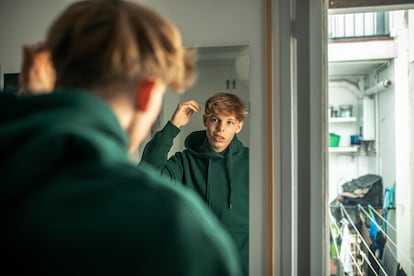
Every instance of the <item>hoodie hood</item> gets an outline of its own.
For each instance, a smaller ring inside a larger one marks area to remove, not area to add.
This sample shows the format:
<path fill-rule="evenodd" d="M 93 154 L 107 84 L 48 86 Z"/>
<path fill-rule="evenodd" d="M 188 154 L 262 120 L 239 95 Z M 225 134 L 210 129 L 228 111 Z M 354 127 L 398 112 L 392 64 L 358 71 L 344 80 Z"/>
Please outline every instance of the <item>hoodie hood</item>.
<path fill-rule="evenodd" d="M 12 94 L 2 93 L 0 97 L 0 172 L 2 178 L 2 192 L 0 198 L 2 205 L 25 193 L 29 193 L 34 187 L 48 181 L 55 173 L 70 169 L 75 164 L 81 166 L 86 162 L 111 162 L 123 160 L 128 160 L 128 140 L 117 119 L 108 105 L 97 97 L 85 91 L 77 91 L 57 90 L 50 94 L 18 97 Z"/>
<path fill-rule="evenodd" d="M 226 150 L 220 153 L 214 151 L 208 142 L 205 129 L 202 131 L 196 131 L 187 136 L 185 143 L 186 149 L 194 155 L 201 158 L 225 158 L 226 169 L 227 173 L 227 178 L 229 191 L 228 198 L 228 208 L 232 209 L 232 182 L 234 178 L 234 171 L 232 159 L 237 155 L 242 153 L 242 151 L 246 149 L 237 137 L 236 134 L 233 139 L 229 145 Z"/>

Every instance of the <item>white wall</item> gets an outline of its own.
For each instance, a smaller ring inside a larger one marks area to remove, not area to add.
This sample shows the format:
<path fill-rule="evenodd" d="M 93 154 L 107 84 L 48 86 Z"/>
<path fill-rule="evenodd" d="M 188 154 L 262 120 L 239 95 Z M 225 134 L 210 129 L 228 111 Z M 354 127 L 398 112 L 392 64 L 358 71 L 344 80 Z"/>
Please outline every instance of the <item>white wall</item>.
<path fill-rule="evenodd" d="M 378 162 L 378 170 L 380 175 L 382 176 L 384 189 L 393 185 L 393 184 L 396 179 L 396 165 L 395 132 L 395 86 L 391 85 L 391 86 L 377 94 L 378 102 L 377 108 L 378 108 L 377 114 L 378 116 L 377 122 L 378 126 L 378 136 L 376 148 L 377 148 Z M 388 68 L 378 74 L 378 80 L 388 79 L 395 83 L 394 63 L 392 62 Z"/>
<path fill-rule="evenodd" d="M 360 166 L 358 153 L 348 152 L 343 153 L 335 152 L 330 152 L 329 157 L 329 202 L 333 201 L 341 190 L 340 189 L 342 184 L 359 176 L 359 170 Z M 332 106 L 338 113 L 338 117 L 340 117 L 340 105 L 352 105 L 352 117 L 358 118 L 360 115 L 357 107 L 360 103 L 359 99 L 356 96 L 348 87 L 350 85 L 341 85 L 342 82 L 331 81 L 329 85 L 329 106 Z M 329 133 L 334 133 L 340 137 L 339 147 L 350 147 L 350 135 L 358 135 L 359 133 L 358 122 L 329 122 Z"/>
<path fill-rule="evenodd" d="M 360 148 L 358 152 L 354 153 L 330 153 L 329 158 L 329 203 L 335 198 L 340 190 L 341 185 L 348 181 L 368 173 L 373 174 L 377 174 L 382 177 L 384 188 L 393 184 L 395 180 L 395 120 L 394 95 L 395 97 L 394 85 L 391 86 L 372 96 L 375 103 L 375 125 L 373 125 L 376 132 L 374 151 L 367 153 Z M 333 105 L 337 110 L 340 104 L 349 104 L 353 105 L 353 116 L 360 120 L 362 110 L 357 107 L 362 104 L 360 99 L 355 95 L 353 91 L 359 88 L 350 89 L 348 85 L 340 85 L 341 82 L 330 82 L 329 91 L 329 105 Z M 340 147 L 350 147 L 350 135 L 359 134 L 359 123 L 348 122 L 346 123 L 329 123 L 329 131 L 341 135 L 340 143 Z M 390 66 L 386 67 L 376 75 L 373 73 L 365 86 L 368 88 L 385 79 L 390 80 L 394 83 L 394 67 L 392 62 Z"/>
<path fill-rule="evenodd" d="M 414 163 L 412 162 L 414 154 L 414 148 L 412 142 L 414 138 L 414 108 L 411 107 L 414 100 L 414 89 L 413 84 L 414 75 L 412 71 L 412 62 L 409 61 L 408 49 L 413 48 L 409 43 L 409 37 L 413 30 L 406 28 L 400 28 L 395 30 L 399 39 L 398 50 L 399 54 L 395 60 L 395 110 L 399 110 L 395 114 L 395 134 L 396 156 L 395 162 L 396 168 L 396 226 L 399 231 L 397 239 L 398 247 L 398 256 L 401 260 L 405 270 L 409 275 L 413 275 L 414 271 L 414 267 L 410 265 L 408 258 L 410 258 L 412 263 L 414 253 L 413 218 L 413 211 L 414 201 L 412 200 L 414 192 Z M 395 23 L 405 27 L 414 27 L 407 24 L 408 14 L 402 11 L 396 13 L 393 19 Z M 414 16 L 411 10 L 409 17 Z"/>
<path fill-rule="evenodd" d="M 44 40 L 48 27 L 54 18 L 71 0 L 62 0 L 58 1 L 50 0 L 37 0 L 33 1 L 15 0 L 2 0 L 0 4 L 0 62 L 5 73 L 14 73 L 19 72 L 21 61 L 21 46 L 24 44 L 30 44 L 39 42 Z"/>
<path fill-rule="evenodd" d="M 179 27 L 182 33 L 185 44 L 189 47 L 195 47 L 245 45 L 250 46 L 250 121 L 249 134 L 250 140 L 257 143 L 250 143 L 250 186 L 250 218 L 251 234 L 250 238 L 251 258 L 251 275 L 265 275 L 267 267 L 266 246 L 266 233 L 265 224 L 267 203 L 266 199 L 264 155 L 266 151 L 265 146 L 265 111 L 263 107 L 265 102 L 264 45 L 264 1 L 248 0 L 202 0 L 145 0 L 144 2 L 156 8 Z M 43 40 L 47 28 L 57 14 L 69 3 L 74 2 L 69 0 L 34 0 L 30 1 L 22 0 L 2 0 L 0 4 L 0 61 L 6 73 L 13 73 L 19 71 L 21 60 L 21 46 L 25 43 L 33 43 Z"/>

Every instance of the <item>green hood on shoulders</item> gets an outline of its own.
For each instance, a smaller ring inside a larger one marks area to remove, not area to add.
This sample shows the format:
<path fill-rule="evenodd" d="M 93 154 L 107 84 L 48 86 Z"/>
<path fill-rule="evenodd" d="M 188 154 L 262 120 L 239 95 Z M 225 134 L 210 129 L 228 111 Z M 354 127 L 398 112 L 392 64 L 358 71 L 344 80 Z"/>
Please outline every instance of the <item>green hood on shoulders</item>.
<path fill-rule="evenodd" d="M 247 149 L 239 140 L 236 134 L 233 139 L 225 151 L 221 153 L 215 152 L 212 148 L 207 139 L 205 130 L 193 132 L 186 137 L 185 143 L 186 149 L 193 155 L 197 158 L 225 158 L 226 162 L 227 180 L 229 192 L 228 193 L 228 208 L 232 208 L 233 201 L 232 198 L 232 189 L 233 187 L 232 182 L 237 178 L 234 174 L 235 171 L 233 167 L 234 165 L 233 158 Z"/>
<path fill-rule="evenodd" d="M 58 91 L 51 94 L 19 97 L 9 93 L 0 94 L 0 173 L 2 181 L 7 190 L 2 190 L 0 198 L 2 205 L 6 205 L 8 201 L 33 188 L 28 185 L 33 186 L 46 181 L 61 169 L 68 169 L 69 164 L 81 164 L 91 159 L 101 162 L 113 162 L 117 160 L 128 160 L 127 150 L 128 144 L 127 136 L 121 128 L 117 119 L 106 103 L 91 94 L 79 91 Z M 87 112 L 75 112 L 80 110 Z M 93 145 L 89 141 L 95 141 Z M 112 139 L 107 139 L 109 135 Z"/>
<path fill-rule="evenodd" d="M 0 212 L 2 220 L 0 244 L 6 253 L 1 266 L 17 275 L 116 275 L 121 274 L 150 275 L 241 275 L 235 249 L 228 235 L 197 197 L 182 187 L 168 187 L 170 182 L 148 166 L 137 168 L 129 161 L 127 136 L 108 104 L 86 91 L 64 90 L 50 94 L 20 97 L 0 92 Z"/>

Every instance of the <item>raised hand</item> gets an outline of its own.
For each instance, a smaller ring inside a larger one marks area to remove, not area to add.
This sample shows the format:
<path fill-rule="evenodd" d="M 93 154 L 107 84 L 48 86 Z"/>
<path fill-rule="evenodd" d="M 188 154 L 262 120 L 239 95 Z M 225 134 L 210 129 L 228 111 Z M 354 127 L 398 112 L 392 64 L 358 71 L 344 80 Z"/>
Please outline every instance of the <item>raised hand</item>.
<path fill-rule="evenodd" d="M 177 127 L 180 128 L 183 126 L 187 125 L 190 120 L 190 119 L 194 112 L 196 112 L 200 111 L 201 107 L 200 106 L 197 102 L 193 100 L 183 102 L 179 103 L 172 117 L 171 122 L 173 124 Z"/>

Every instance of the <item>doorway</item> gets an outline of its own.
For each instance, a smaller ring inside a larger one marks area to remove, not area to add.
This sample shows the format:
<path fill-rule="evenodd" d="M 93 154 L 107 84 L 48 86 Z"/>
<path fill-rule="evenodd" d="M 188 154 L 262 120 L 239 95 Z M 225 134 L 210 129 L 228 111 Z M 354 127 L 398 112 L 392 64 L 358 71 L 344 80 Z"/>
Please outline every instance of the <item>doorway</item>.
<path fill-rule="evenodd" d="M 412 212 L 413 206 L 411 198 L 414 191 L 413 156 L 414 149 L 407 143 L 414 135 L 413 111 L 414 107 L 412 100 L 414 88 L 414 41 L 411 33 L 414 33 L 414 5 L 401 7 L 397 5 L 385 7 L 379 3 L 370 7 L 360 1 L 353 1 L 353 5 L 349 3 L 344 8 L 344 1 L 331 1 L 328 16 L 328 81 L 327 122 L 328 160 L 329 242 L 329 263 L 330 275 L 396 275 L 397 270 L 403 270 L 408 276 L 414 273 L 413 259 L 414 237 L 411 230 L 414 224 Z"/>

